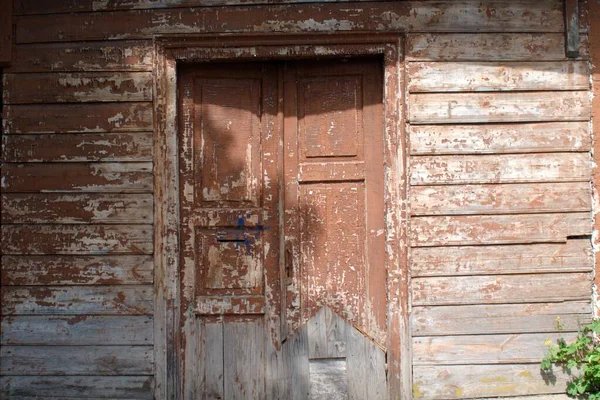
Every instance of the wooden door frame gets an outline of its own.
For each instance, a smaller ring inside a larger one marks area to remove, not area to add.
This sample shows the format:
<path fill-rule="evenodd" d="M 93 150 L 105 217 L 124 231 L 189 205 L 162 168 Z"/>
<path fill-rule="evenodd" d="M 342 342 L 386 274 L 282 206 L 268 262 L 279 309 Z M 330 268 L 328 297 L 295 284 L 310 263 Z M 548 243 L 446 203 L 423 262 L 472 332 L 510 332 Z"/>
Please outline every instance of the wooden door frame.
<path fill-rule="evenodd" d="M 408 213 L 407 208 L 407 141 L 404 122 L 404 40 L 402 35 L 371 32 L 354 33 L 308 34 L 274 34 L 266 35 L 230 34 L 199 36 L 156 37 L 155 42 L 154 77 L 155 81 L 154 120 L 155 124 L 154 143 L 154 190 L 155 194 L 154 249 L 155 256 L 154 295 L 155 399 L 179 399 L 181 395 L 181 353 L 179 310 L 180 289 L 179 276 L 180 267 L 179 238 L 179 191 L 177 97 L 177 65 L 184 63 L 205 63 L 213 61 L 264 61 L 353 56 L 382 56 L 384 71 L 384 169 L 386 232 L 386 260 L 388 300 L 388 341 L 387 345 L 388 381 L 390 399 L 411 399 L 412 395 L 408 291 L 407 240 Z"/>

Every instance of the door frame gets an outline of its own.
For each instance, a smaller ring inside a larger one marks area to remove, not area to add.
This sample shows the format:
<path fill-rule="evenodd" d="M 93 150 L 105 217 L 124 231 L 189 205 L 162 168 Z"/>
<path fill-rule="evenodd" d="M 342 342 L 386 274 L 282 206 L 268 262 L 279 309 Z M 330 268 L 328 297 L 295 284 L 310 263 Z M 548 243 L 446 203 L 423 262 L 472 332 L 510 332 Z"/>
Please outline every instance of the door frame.
<path fill-rule="evenodd" d="M 154 191 L 155 195 L 154 208 L 154 327 L 155 399 L 181 399 L 182 365 L 180 331 L 180 313 L 179 192 L 177 94 L 177 65 L 190 63 L 291 60 L 297 59 L 334 58 L 349 56 L 379 56 L 383 58 L 384 78 L 383 106 L 384 110 L 384 197 L 386 224 L 386 261 L 388 301 L 388 337 L 387 350 L 388 388 L 391 399 L 412 399 L 412 367 L 408 288 L 409 280 L 407 259 L 408 247 L 407 175 L 408 143 L 405 131 L 405 100 L 403 36 L 399 34 L 385 34 L 375 32 L 308 34 L 238 34 L 156 37 L 155 42 L 154 75 Z"/>

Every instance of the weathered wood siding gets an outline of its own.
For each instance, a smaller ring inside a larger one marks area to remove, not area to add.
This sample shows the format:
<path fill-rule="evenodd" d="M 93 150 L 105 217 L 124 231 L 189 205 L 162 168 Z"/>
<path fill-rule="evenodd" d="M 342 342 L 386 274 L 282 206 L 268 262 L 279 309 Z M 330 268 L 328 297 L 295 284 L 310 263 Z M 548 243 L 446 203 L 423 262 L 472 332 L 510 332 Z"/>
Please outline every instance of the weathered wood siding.
<path fill-rule="evenodd" d="M 153 36 L 175 34 L 363 31 L 406 32 L 406 84 L 405 114 L 409 156 L 410 252 L 414 398 L 433 399 L 540 395 L 562 400 L 565 378 L 559 374 L 556 385 L 544 383 L 537 364 L 545 350 L 544 341 L 558 337 L 557 317 L 568 335 L 591 316 L 592 249 L 591 244 L 591 149 L 587 14 L 587 2 L 580 1 L 580 58 L 567 59 L 563 2 L 559 0 L 492 0 L 379 2 L 242 0 L 78 1 L 14 0 L 12 66 L 4 70 L 2 160 L 2 343 L 0 397 L 152 399 L 155 384 L 158 398 L 163 398 L 166 384 L 165 333 L 167 322 L 159 318 L 154 327 L 153 208 Z"/>

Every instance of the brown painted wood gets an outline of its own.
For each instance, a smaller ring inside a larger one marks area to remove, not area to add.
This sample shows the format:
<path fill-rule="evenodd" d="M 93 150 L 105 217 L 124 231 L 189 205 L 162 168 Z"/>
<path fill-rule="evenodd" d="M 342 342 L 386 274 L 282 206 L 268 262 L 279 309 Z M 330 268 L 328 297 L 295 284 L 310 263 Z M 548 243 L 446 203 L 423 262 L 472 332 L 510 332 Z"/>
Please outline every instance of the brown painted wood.
<path fill-rule="evenodd" d="M 20 105 L 6 106 L 3 110 L 4 134 L 66 133 L 118 132 L 147 131 L 152 130 L 153 122 L 152 103 L 107 103 L 105 104 L 60 104 L 38 105 Z"/>
<path fill-rule="evenodd" d="M 75 164 L 55 163 L 32 164 L 5 164 L 2 169 L 2 188 L 5 193 L 66 192 L 113 192 L 136 193 L 147 193 L 152 191 L 152 163 L 79 163 Z"/>
<path fill-rule="evenodd" d="M 80 255 L 72 256 L 48 256 L 44 255 L 22 256 L 10 256 L 6 255 L 1 258 L 2 263 L 1 278 L 3 285 L 107 285 L 130 284 L 153 284 L 153 265 L 151 256 L 126 255 L 112 256 L 84 256 Z"/>
<path fill-rule="evenodd" d="M 152 285 L 132 285 L 130 286 L 54 286 L 32 287 L 13 287 L 3 286 L 2 291 L 2 312 L 3 316 L 16 315 L 153 315 L 153 304 Z"/>
<path fill-rule="evenodd" d="M 3 100 L 5 104 L 61 103 L 96 102 L 145 101 L 152 101 L 152 74 L 143 72 L 100 72 L 86 73 L 51 73 L 29 74 L 5 74 L 4 79 L 4 89 Z"/>
<path fill-rule="evenodd" d="M 152 161 L 152 154 L 153 146 L 151 133 L 147 132 L 139 133 L 119 133 L 78 135 L 70 134 L 35 135 L 3 135 L 2 140 L 2 159 L 6 162 L 18 163 L 29 162 L 59 162 L 63 161 L 74 162 L 81 161 L 85 162 L 96 161 Z"/>
<path fill-rule="evenodd" d="M 36 194 L 3 194 L 1 198 L 2 221 L 6 224 L 28 224 L 32 223 L 65 224 L 77 223 L 82 224 L 151 224 L 153 220 L 153 196 L 149 194 L 58 194 L 51 193 Z"/>
<path fill-rule="evenodd" d="M 69 254 L 94 255 L 119 254 L 152 254 L 152 230 L 150 225 L 84 225 L 80 226 L 74 225 L 5 225 L 1 226 L 2 234 L 2 255 Z"/>
<path fill-rule="evenodd" d="M 591 293 L 591 273 L 557 273 L 555 274 L 536 274 L 456 277 L 450 279 L 443 277 L 413 278 L 412 283 L 413 306 L 476 304 L 541 303 L 574 300 L 589 300 Z"/>
<path fill-rule="evenodd" d="M 0 68 L 10 66 L 12 59 L 13 37 L 13 0 L 2 0 L 0 3 L 0 9 L 2 9 L 2 13 L 0 16 Z"/>

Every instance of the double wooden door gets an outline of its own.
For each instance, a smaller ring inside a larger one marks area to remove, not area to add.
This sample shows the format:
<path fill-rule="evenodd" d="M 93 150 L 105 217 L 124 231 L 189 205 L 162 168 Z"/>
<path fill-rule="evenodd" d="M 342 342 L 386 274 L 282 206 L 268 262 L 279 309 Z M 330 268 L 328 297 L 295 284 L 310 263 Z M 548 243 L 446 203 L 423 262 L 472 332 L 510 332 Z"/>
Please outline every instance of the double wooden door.
<path fill-rule="evenodd" d="M 316 390 L 329 390 L 327 380 L 314 378 L 332 359 L 346 377 L 339 378 L 347 386 L 330 395 L 360 399 L 386 399 L 386 372 L 387 308 L 385 250 L 382 79 L 380 59 L 347 59 L 343 60 L 191 65 L 178 70 L 181 270 L 180 281 L 182 391 L 185 399 L 298 399 L 317 398 Z"/>

